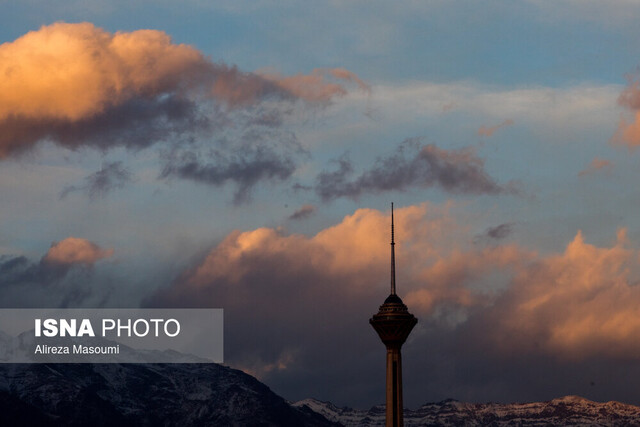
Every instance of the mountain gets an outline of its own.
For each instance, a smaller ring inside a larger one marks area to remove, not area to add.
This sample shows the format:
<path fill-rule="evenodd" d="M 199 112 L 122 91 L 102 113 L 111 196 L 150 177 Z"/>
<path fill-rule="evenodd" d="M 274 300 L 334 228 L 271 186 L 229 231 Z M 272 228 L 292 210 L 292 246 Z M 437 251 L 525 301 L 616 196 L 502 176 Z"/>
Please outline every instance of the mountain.
<path fill-rule="evenodd" d="M 293 407 L 256 379 L 238 370 L 211 363 L 205 364 L 0 364 L 0 426 L 119 426 L 300 426 L 319 427 L 337 425 L 308 409 Z"/>
<path fill-rule="evenodd" d="M 577 396 L 567 396 L 546 402 L 502 404 L 496 403 L 477 404 L 463 403 L 451 399 L 436 403 L 428 403 L 415 410 L 405 409 L 405 426 L 551 426 L 640 426 L 640 407 L 616 402 L 597 403 Z M 347 427 L 354 426 L 385 426 L 385 412 L 384 405 L 377 405 L 368 410 L 359 410 L 348 408 L 339 408 L 330 403 L 311 399 L 306 399 L 293 404 L 294 407 L 309 409 L 333 421 L 338 422 Z"/>
<path fill-rule="evenodd" d="M 384 405 L 377 405 L 367 411 L 337 407 L 330 403 L 308 398 L 291 405 L 256 379 L 238 370 L 213 364 L 0 364 L 0 426 L 119 426 L 306 426 L 313 427 L 336 426 L 384 426 Z M 574 395 L 545 402 L 504 404 L 493 403 L 473 404 L 450 400 L 426 404 L 415 410 L 405 410 L 405 426 L 566 426 L 586 425 L 609 426 L 640 426 L 640 407 L 617 402 L 597 403 Z"/>

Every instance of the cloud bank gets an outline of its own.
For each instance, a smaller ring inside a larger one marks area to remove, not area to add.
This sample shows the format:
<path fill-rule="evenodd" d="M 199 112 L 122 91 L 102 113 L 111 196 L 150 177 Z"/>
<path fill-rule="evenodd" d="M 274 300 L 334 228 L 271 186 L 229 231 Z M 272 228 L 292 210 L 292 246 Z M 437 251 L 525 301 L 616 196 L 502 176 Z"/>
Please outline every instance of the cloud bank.
<path fill-rule="evenodd" d="M 599 247 L 586 243 L 580 232 L 562 253 L 540 254 L 515 244 L 480 247 L 471 244 L 473 236 L 465 226 L 457 222 L 447 209 L 424 204 L 396 210 L 399 293 L 421 322 L 405 349 L 410 365 L 424 381 L 420 386 L 410 382 L 409 390 L 425 389 L 419 400 L 441 397 L 463 385 L 477 391 L 464 397 L 479 400 L 545 396 L 537 387 L 545 381 L 561 383 L 567 380 L 566 372 L 545 380 L 535 377 L 536 368 L 548 363 L 555 369 L 574 363 L 588 364 L 603 360 L 627 360 L 640 358 L 640 346 L 633 337 L 640 333 L 640 294 L 634 285 L 637 279 L 629 268 L 640 252 L 630 249 L 623 230 L 612 247 Z M 332 395 L 339 401 L 353 401 L 351 383 L 358 382 L 359 400 L 377 399 L 369 393 L 382 384 L 384 377 L 373 379 L 369 375 L 383 364 L 383 348 L 365 322 L 388 294 L 389 254 L 389 214 L 362 208 L 339 223 L 309 237 L 266 228 L 232 233 L 166 288 L 147 300 L 146 305 L 195 306 L 224 306 L 228 329 L 227 362 L 253 373 L 292 399 L 304 395 Z M 538 357 L 527 371 L 532 373 L 524 384 L 517 366 L 524 357 Z M 472 362 L 479 366 L 479 376 L 458 376 L 459 369 L 469 364 L 469 354 L 475 354 Z M 483 372 L 491 372 L 502 385 L 489 391 Z M 359 360 L 360 369 L 354 369 L 353 360 Z M 318 383 L 327 389 L 315 389 Z"/>

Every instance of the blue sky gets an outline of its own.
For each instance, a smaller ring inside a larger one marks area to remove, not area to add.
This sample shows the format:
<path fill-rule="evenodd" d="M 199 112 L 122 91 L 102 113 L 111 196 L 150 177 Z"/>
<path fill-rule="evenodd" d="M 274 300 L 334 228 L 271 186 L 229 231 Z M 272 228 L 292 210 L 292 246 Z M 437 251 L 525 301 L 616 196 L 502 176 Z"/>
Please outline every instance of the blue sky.
<path fill-rule="evenodd" d="M 409 405 L 450 397 L 473 401 L 547 399 L 569 393 L 638 403 L 640 394 L 622 382 L 629 371 L 619 370 L 599 388 L 576 380 L 581 372 L 605 376 L 603 368 L 624 360 L 629 370 L 639 369 L 640 349 L 632 345 L 638 312 L 623 301 L 638 301 L 638 243 L 637 136 L 631 134 L 640 105 L 634 74 L 640 64 L 637 18 L 640 6 L 632 1 L 563 0 L 559 1 L 241 2 L 97 1 L 29 2 L 0 1 L 0 72 L 5 95 L 20 86 L 24 96 L 0 98 L 0 196 L 0 290 L 5 306 L 76 305 L 82 306 L 205 305 L 227 309 L 227 363 L 256 375 L 288 399 L 315 397 L 355 406 L 374 404 L 383 377 L 369 380 L 383 349 L 365 323 L 386 295 L 387 266 L 376 261 L 388 251 L 386 221 L 391 200 L 400 208 L 399 220 L 406 219 L 405 242 L 399 241 L 399 292 L 421 321 L 406 349 L 407 368 L 422 372 L 406 385 Z M 141 29 L 156 30 L 164 53 L 149 48 L 146 55 L 167 68 L 138 67 L 144 59 L 132 56 L 130 73 L 76 54 L 65 56 L 43 34 L 57 34 L 109 56 L 111 47 L 86 40 L 123 34 L 142 44 Z M 490 330 L 491 339 L 508 339 L 514 328 L 540 345 L 534 349 L 520 343 L 494 354 L 468 336 L 473 320 Z M 291 311 L 312 340 L 286 325 L 286 319 L 255 306 L 283 293 L 297 309 Z M 341 253 L 339 240 L 326 247 L 324 237 L 337 229 L 364 242 L 326 272 L 317 264 Z M 351 321 L 338 338 L 348 348 L 343 358 L 325 352 L 328 324 Z M 46 254 L 55 249 L 71 251 L 62 276 L 48 276 Z M 523 358 L 510 358 L 503 373 L 504 356 L 521 352 L 541 356 L 525 365 L 532 386 L 526 388 L 513 372 L 520 371 Z M 529 316 L 500 305 L 515 302 L 532 309 L 537 329 L 513 320 Z M 71 70 L 76 63 L 86 78 L 55 81 L 58 70 Z M 465 376 L 470 348 L 484 355 L 473 362 L 480 373 Z M 568 301 L 576 301 L 555 323 L 553 312 Z M 110 78 L 131 84 L 116 96 Z M 326 294 L 341 284 L 339 308 Z M 39 45 L 48 52 L 32 63 L 28 59 Z M 591 334 L 580 332 L 588 320 L 600 326 Z M 537 380 L 542 370 L 558 377 L 549 383 Z M 429 376 L 444 359 L 450 368 Z M 322 367 L 332 363 L 339 367 L 333 376 Z M 567 287 L 554 304 L 550 294 Z M 326 309 L 330 320 L 307 305 Z M 360 371 L 353 371 L 354 359 L 363 360 Z M 349 342 L 348 335 L 363 333 L 359 341 Z M 594 319 L 584 313 L 600 306 Z M 256 280 L 272 293 L 255 289 Z M 620 322 L 611 333 L 608 320 Z M 359 387 L 347 386 L 352 374 Z M 35 41 L 21 43 L 31 31 Z M 16 68 L 25 74 L 12 81 Z M 568 329 L 574 334 L 558 343 Z M 270 339 L 280 329 L 283 338 Z"/>

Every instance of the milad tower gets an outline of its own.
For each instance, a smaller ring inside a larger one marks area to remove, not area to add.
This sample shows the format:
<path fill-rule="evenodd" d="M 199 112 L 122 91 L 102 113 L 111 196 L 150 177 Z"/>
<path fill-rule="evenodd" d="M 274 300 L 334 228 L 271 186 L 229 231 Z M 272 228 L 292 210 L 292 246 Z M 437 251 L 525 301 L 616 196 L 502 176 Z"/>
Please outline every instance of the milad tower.
<path fill-rule="evenodd" d="M 391 203 L 391 273 L 390 294 L 379 308 L 378 312 L 369 321 L 386 347 L 386 427 L 403 427 L 402 372 L 401 353 L 401 348 L 412 330 L 417 323 L 417 318 L 408 312 L 408 308 L 396 293 L 395 270 L 395 253 L 394 230 L 393 203 Z"/>

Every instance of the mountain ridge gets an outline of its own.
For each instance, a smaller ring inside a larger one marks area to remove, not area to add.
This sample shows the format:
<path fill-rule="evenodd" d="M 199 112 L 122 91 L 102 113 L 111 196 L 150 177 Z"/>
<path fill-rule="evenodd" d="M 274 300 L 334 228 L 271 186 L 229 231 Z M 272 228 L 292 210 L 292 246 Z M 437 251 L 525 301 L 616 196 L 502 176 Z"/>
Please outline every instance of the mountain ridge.
<path fill-rule="evenodd" d="M 595 402 L 580 396 L 569 395 L 542 402 L 514 403 L 470 403 L 460 402 L 454 399 L 448 399 L 438 402 L 427 403 L 414 410 L 405 408 L 404 414 L 405 427 L 434 426 L 549 426 L 640 426 L 640 406 L 613 401 L 605 402 Z M 368 410 L 362 410 L 345 407 L 338 407 L 332 403 L 310 398 L 293 403 L 294 407 L 301 408 L 305 407 L 323 416 L 329 420 L 339 423 L 346 427 L 358 426 L 365 427 L 385 426 L 385 405 L 376 405 Z"/>
<path fill-rule="evenodd" d="M 311 398 L 292 403 L 285 400 L 255 378 L 239 370 L 213 363 L 209 364 L 0 364 L 0 425 L 57 426 L 172 426 L 176 425 L 203 426 L 307 426 L 311 427 L 352 426 L 373 427 L 384 426 L 385 405 L 376 405 L 367 410 L 352 409 Z M 640 426 L 640 406 L 613 401 L 595 402 L 579 396 L 571 395 L 542 402 L 518 403 L 466 403 L 451 399 L 425 404 L 416 409 L 405 409 L 405 427 L 432 426 L 567 426 L 584 425 L 607 426 Z"/>
<path fill-rule="evenodd" d="M 289 426 L 327 427 L 337 425 L 304 408 L 295 408 L 255 378 L 241 371 L 217 364 L 0 364 L 0 425 L 57 426 L 154 426 L 186 425 L 191 426 Z"/>

